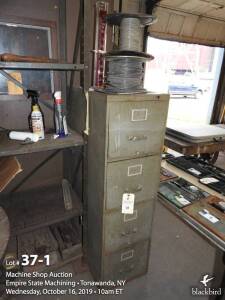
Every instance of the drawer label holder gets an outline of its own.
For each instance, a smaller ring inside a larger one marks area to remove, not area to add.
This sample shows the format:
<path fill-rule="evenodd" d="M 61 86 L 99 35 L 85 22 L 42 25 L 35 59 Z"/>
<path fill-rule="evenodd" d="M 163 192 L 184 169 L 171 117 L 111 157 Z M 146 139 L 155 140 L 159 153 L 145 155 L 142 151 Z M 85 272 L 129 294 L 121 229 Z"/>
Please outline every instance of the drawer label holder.
<path fill-rule="evenodd" d="M 137 122 L 138 121 L 146 121 L 148 116 L 148 109 L 144 108 L 140 109 L 132 109 L 132 112 L 131 121 Z"/>
<path fill-rule="evenodd" d="M 136 165 L 128 166 L 128 174 L 129 178 L 130 176 L 134 176 L 141 175 L 143 171 L 143 166 L 142 164 L 138 164 Z"/>
<path fill-rule="evenodd" d="M 131 259 L 134 255 L 134 250 L 132 250 L 134 249 L 127 251 L 121 254 L 121 261 L 123 261 Z"/>

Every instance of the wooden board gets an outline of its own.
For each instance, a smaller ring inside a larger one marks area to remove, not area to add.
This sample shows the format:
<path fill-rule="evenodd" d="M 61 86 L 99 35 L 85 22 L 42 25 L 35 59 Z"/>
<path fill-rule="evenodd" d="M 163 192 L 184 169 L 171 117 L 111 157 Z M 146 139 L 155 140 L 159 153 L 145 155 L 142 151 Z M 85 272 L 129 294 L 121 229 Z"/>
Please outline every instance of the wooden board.
<path fill-rule="evenodd" d="M 194 143 L 190 143 L 180 139 L 173 137 L 170 135 L 166 134 L 164 142 L 165 146 L 177 152 L 181 153 L 185 155 L 190 155 L 204 153 L 212 153 L 225 150 L 225 141 L 218 142 L 214 142 Z"/>
<path fill-rule="evenodd" d="M 39 228 L 65 220 L 82 214 L 82 207 L 80 202 L 74 191 L 74 193 L 71 196 L 73 200 L 73 208 L 70 210 L 66 210 L 64 205 L 62 189 L 60 185 L 55 185 L 47 187 L 42 187 L 37 189 L 33 189 L 25 192 L 16 193 L 10 196 L 5 196 L 0 202 L 4 208 L 8 215 L 11 224 L 11 228 L 12 234 L 18 234 L 31 231 L 35 229 Z"/>
<path fill-rule="evenodd" d="M 82 136 L 74 131 L 69 130 L 71 134 L 66 137 L 62 138 L 55 139 L 53 138 L 53 134 L 46 134 L 44 140 L 39 141 L 36 143 L 23 145 L 20 141 L 10 140 L 6 134 L 1 134 L 0 137 L 0 157 L 6 156 L 26 154 L 28 153 L 32 153 L 44 151 L 54 150 L 68 148 L 78 146 L 80 146 L 84 144 Z"/>
<path fill-rule="evenodd" d="M 81 241 L 81 226 L 79 222 L 78 218 L 74 218 L 60 223 L 55 224 L 50 227 L 57 242 L 59 246 L 59 250 L 63 260 L 73 257 L 80 254 L 82 252 Z"/>
<path fill-rule="evenodd" d="M 160 174 L 160 182 L 161 182 L 174 179 L 177 178 L 177 175 L 170 171 L 165 169 L 166 168 L 161 167 Z"/>
<path fill-rule="evenodd" d="M 225 251 L 225 242 L 219 237 L 209 230 L 204 226 L 198 222 L 197 221 L 182 210 L 178 208 L 163 197 L 158 196 L 158 198 L 160 202 L 176 216 L 183 222 L 187 224 L 188 226 L 199 234 L 211 244 L 217 247 L 223 251 Z"/>
<path fill-rule="evenodd" d="M 22 171 L 21 165 L 15 157 L 6 157 L 8 158 L 3 157 L 5 158 L 0 158 L 0 192 L 2 192 L 7 185 L 13 180 L 16 175 Z"/>
<path fill-rule="evenodd" d="M 225 241 L 225 214 L 212 206 L 211 203 L 216 203 L 223 200 L 216 197 L 211 196 L 205 199 L 194 203 L 194 204 L 187 206 L 182 210 L 198 222 L 204 226 L 209 230 L 219 237 L 224 241 Z M 219 221 L 214 223 L 208 220 L 204 217 L 199 214 L 199 212 L 203 211 L 205 208 L 212 215 L 218 219 Z"/>

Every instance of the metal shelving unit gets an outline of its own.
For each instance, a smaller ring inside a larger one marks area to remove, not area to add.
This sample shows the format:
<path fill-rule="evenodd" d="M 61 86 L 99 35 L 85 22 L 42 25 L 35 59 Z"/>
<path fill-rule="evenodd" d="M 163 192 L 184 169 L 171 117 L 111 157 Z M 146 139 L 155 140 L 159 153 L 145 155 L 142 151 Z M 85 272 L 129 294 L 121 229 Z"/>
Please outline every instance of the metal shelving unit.
<path fill-rule="evenodd" d="M 47 227 L 74 218 L 79 218 L 79 223 L 82 223 L 83 208 L 80 199 L 73 189 L 74 179 L 76 175 L 83 157 L 83 146 L 85 143 L 81 134 L 69 129 L 70 134 L 64 138 L 54 139 L 53 133 L 49 133 L 45 134 L 45 139 L 33 144 L 21 144 L 21 142 L 9 140 L 6 134 L 0 134 L 0 157 L 5 157 L 15 155 L 21 155 L 49 151 L 48 157 L 38 164 L 32 171 L 25 175 L 11 192 L 6 195 L 1 195 L 0 205 L 3 205 L 9 216 L 11 224 L 11 235 L 15 241 L 25 233 L 32 232 L 41 227 Z M 70 101 L 70 96 L 74 79 L 74 72 L 85 70 L 84 64 L 77 63 L 78 52 L 81 35 L 77 33 L 76 43 L 73 58 L 73 63 L 58 63 L 52 62 L 48 63 L 42 62 L 0 62 L 0 73 L 7 78 L 23 89 L 26 96 L 27 88 L 10 76 L 7 70 L 20 70 L 45 71 L 62 72 L 60 77 L 62 84 L 61 88 L 65 101 L 66 89 L 66 72 L 71 71 L 70 90 L 68 98 Z M 18 192 L 18 189 L 37 171 L 51 159 L 62 150 L 63 152 L 63 178 L 67 179 L 68 183 L 67 189 L 63 184 L 67 180 L 63 180 L 62 185 L 57 183 L 50 186 L 43 186 L 22 192 Z M 59 51 L 61 60 L 66 62 L 66 37 L 65 33 L 66 15 L 66 10 L 65 3 L 62 1 L 59 6 L 59 21 L 60 25 L 59 32 L 60 47 Z M 83 257 L 81 241 L 79 241 L 74 256 L 69 259 L 62 258 L 50 268 L 56 269 L 72 260 Z M 77 30 L 81 33 L 83 18 L 79 18 Z M 9 249 L 17 253 L 16 244 L 9 243 Z M 82 17 L 83 0 L 80 0 L 80 16 Z M 78 158 L 74 166 L 74 154 L 79 153 Z M 70 172 L 65 172 L 66 168 L 71 168 Z M 72 204 L 69 209 L 67 200 Z M 2 101 L 9 100 L 3 96 Z M 51 107 L 45 103 L 45 105 L 51 109 Z"/>
<path fill-rule="evenodd" d="M 70 192 L 73 203 L 73 207 L 70 211 L 66 211 L 64 206 L 63 195 L 61 186 L 55 186 L 51 188 L 46 188 L 38 190 L 31 190 L 28 192 L 24 192 L 22 198 L 20 193 L 15 193 L 20 186 L 57 153 L 61 150 L 82 146 L 84 145 L 84 141 L 81 135 L 73 130 L 69 130 L 70 133 L 67 137 L 63 138 L 54 139 L 53 134 L 46 134 L 44 140 L 31 144 L 22 144 L 21 142 L 9 139 L 6 133 L 0 133 L 0 157 L 29 154 L 46 151 L 55 151 L 46 160 L 42 162 L 18 184 L 11 194 L 4 196 L 0 203 L 5 207 L 9 215 L 15 224 L 12 228 L 13 234 L 30 231 L 44 226 L 53 224 L 73 217 L 82 215 L 82 204 L 73 190 Z M 27 70 L 66 71 L 79 71 L 84 70 L 84 65 L 80 64 L 58 63 L 41 63 L 19 62 L 0 62 L 0 70 Z M 16 218 L 11 216 L 13 211 L 15 213 L 17 211 L 18 215 Z M 17 83 L 15 80 L 11 79 L 9 74 L 8 80 L 12 80 L 16 85 Z M 7 208 L 7 201 L 11 205 Z M 20 213 L 22 220 L 18 220 Z M 29 211 L 32 211 L 32 216 L 30 215 Z M 19 199 L 20 197 L 20 201 L 14 201 Z"/>
<path fill-rule="evenodd" d="M 53 185 L 51 186 L 38 188 L 22 192 L 7 196 L 2 202 L 1 204 L 4 208 L 11 221 L 11 230 L 13 235 L 18 235 L 35 230 L 39 228 L 44 227 L 78 216 L 82 215 L 82 206 L 78 197 L 74 191 L 71 191 L 71 197 L 73 205 L 72 209 L 68 210 L 65 209 L 62 189 L 60 185 Z"/>

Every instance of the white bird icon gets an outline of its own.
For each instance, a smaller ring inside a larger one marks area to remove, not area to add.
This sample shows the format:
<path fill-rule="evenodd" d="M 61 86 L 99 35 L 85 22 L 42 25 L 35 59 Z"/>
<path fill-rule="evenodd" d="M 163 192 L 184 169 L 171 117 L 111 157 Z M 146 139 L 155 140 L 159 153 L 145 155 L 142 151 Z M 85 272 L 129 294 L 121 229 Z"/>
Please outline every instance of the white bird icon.
<path fill-rule="evenodd" d="M 207 287 L 207 283 L 213 279 L 215 278 L 213 277 L 209 278 L 208 279 L 209 275 L 206 275 L 204 276 L 202 281 L 199 281 L 206 287 Z"/>

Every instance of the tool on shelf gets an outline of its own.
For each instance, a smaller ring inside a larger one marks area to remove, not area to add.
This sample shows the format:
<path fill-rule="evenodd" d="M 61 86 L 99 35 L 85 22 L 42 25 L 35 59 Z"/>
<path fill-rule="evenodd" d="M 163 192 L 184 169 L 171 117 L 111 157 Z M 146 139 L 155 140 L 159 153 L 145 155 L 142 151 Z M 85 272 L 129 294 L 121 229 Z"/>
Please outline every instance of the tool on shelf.
<path fill-rule="evenodd" d="M 73 202 L 71 194 L 72 190 L 72 186 L 71 185 L 67 179 L 63 179 L 62 182 L 63 197 L 64 201 L 65 209 L 67 210 L 71 210 L 73 207 Z"/>
<path fill-rule="evenodd" d="M 25 132 L 15 131 L 11 131 L 9 134 L 9 138 L 12 140 L 16 140 L 25 142 L 26 143 L 37 142 L 39 139 L 39 135 L 37 133 Z"/>
<path fill-rule="evenodd" d="M 9 62 L 35 62 L 46 63 L 50 63 L 57 62 L 57 60 L 46 57 L 40 56 L 41 57 L 33 56 L 26 56 L 18 55 L 10 53 L 2 53 L 4 54 L 0 54 L 0 61 Z"/>

